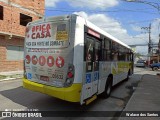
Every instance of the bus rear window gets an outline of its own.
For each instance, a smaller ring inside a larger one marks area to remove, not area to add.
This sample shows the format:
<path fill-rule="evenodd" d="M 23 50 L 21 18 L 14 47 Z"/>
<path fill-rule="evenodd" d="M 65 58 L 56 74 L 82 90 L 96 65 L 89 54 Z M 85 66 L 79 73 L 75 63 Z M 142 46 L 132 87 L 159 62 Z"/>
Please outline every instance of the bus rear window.
<path fill-rule="evenodd" d="M 61 24 L 57 26 L 57 31 L 66 31 L 66 24 Z"/>

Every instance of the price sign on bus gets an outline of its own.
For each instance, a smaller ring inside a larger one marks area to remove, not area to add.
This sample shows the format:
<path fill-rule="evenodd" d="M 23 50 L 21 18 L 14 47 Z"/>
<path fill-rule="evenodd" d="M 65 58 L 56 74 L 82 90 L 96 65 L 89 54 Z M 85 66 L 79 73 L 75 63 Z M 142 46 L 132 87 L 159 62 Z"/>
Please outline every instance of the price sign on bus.
<path fill-rule="evenodd" d="M 57 31 L 56 40 L 68 40 L 68 35 L 67 31 Z"/>

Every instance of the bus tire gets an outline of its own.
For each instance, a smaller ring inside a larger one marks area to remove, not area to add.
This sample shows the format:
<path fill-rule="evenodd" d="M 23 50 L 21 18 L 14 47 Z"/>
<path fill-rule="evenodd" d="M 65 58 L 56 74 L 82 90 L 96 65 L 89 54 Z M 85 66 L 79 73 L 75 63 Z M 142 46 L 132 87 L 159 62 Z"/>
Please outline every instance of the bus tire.
<path fill-rule="evenodd" d="M 129 77 L 131 73 L 130 72 L 130 68 L 127 75 L 127 78 L 124 80 L 128 81 L 129 79 Z"/>
<path fill-rule="evenodd" d="M 106 83 L 105 87 L 105 91 L 101 94 L 104 96 L 102 97 L 106 99 L 107 98 L 110 96 L 112 89 L 112 78 L 113 77 L 109 76 Z"/>

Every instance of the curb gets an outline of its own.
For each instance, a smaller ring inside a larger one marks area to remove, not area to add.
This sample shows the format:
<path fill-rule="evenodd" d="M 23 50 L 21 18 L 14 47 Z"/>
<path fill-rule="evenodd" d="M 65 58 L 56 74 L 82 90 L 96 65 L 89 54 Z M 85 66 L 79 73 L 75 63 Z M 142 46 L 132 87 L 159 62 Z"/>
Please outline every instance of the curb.
<path fill-rule="evenodd" d="M 122 109 L 121 114 L 119 118 L 118 119 L 118 120 L 122 120 L 120 117 L 122 117 L 122 113 L 125 112 L 126 107 L 129 103 L 130 105 L 131 100 L 134 96 L 136 89 L 135 89 L 128 101 L 124 108 Z M 137 88 L 139 85 L 139 84 L 142 80 L 144 76 L 145 75 L 142 75 L 139 81 L 138 82 Z"/>
<path fill-rule="evenodd" d="M 13 80 L 20 79 L 24 77 L 18 77 L 16 78 L 10 78 L 0 79 L 0 82 Z"/>

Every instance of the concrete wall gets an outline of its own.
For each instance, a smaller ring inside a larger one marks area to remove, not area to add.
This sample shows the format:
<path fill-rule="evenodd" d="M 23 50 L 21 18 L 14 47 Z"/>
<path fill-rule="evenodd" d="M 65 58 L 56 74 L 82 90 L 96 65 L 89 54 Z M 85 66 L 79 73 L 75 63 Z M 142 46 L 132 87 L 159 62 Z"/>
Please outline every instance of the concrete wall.
<path fill-rule="evenodd" d="M 16 61 L 11 60 L 13 61 L 11 61 L 7 60 L 7 51 L 6 47 L 9 45 L 18 46 L 23 46 L 24 42 L 24 39 L 20 38 L 18 38 L 6 39 L 4 36 L 0 35 L 0 72 L 13 71 L 22 71 L 23 69 L 23 62 L 22 60 Z"/>

